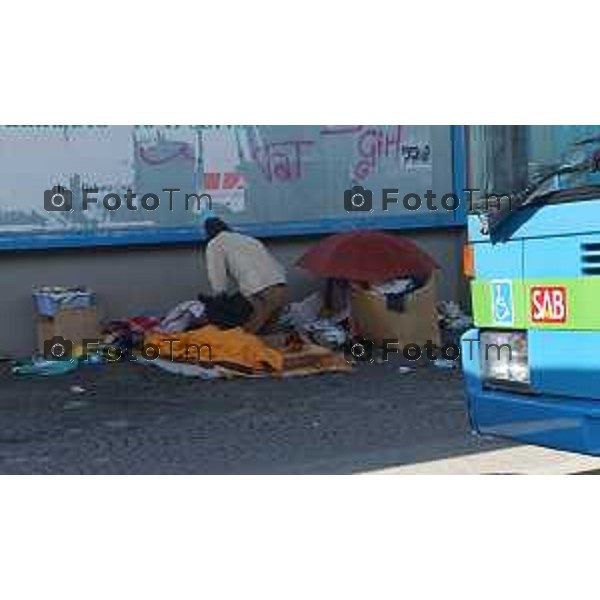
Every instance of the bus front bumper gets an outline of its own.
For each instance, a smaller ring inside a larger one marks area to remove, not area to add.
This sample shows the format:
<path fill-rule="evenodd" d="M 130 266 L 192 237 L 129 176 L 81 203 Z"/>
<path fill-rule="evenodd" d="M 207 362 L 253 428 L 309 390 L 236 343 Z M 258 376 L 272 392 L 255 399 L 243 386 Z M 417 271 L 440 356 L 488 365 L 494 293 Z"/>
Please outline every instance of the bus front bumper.
<path fill-rule="evenodd" d="M 483 389 L 478 393 L 468 393 L 469 415 L 473 429 L 481 434 L 493 435 L 562 450 L 567 450 L 600 456 L 600 403 L 596 400 L 537 396 L 487 389 Z"/>
<path fill-rule="evenodd" d="M 529 359 L 532 376 L 532 382 L 529 390 L 486 387 L 483 382 L 478 352 L 472 352 L 468 340 L 480 340 L 480 330 L 474 329 L 464 334 L 461 353 L 468 401 L 468 413 L 473 430 L 481 434 L 498 436 L 536 445 L 600 456 L 600 376 L 600 357 L 591 349 L 600 347 L 600 332 L 573 335 L 568 332 L 529 332 Z"/>

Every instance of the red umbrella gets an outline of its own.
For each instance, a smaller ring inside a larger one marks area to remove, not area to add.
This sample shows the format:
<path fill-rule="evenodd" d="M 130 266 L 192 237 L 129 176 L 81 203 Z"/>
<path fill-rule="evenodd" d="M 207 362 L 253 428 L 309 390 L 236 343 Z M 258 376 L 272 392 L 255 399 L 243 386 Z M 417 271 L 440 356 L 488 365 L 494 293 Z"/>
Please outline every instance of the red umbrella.
<path fill-rule="evenodd" d="M 344 279 L 375 284 L 394 278 L 406 276 L 428 277 L 437 266 L 433 259 L 407 238 L 376 231 L 356 231 L 332 235 L 324 239 L 309 249 L 298 261 L 298 265 L 315 274 L 323 277 Z"/>

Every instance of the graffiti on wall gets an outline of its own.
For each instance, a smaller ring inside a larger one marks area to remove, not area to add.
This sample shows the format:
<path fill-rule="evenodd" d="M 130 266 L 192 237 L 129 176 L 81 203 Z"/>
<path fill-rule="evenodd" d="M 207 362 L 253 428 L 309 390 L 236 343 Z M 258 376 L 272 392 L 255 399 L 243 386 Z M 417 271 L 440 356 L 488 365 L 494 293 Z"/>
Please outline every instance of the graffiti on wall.
<path fill-rule="evenodd" d="M 281 182 L 297 180 L 303 177 L 303 160 L 310 148 L 314 145 L 314 141 L 298 140 L 290 140 L 282 142 L 265 143 L 259 146 L 253 142 L 252 149 L 252 158 L 267 181 L 271 182 L 276 181 Z"/>
<path fill-rule="evenodd" d="M 400 125 L 375 127 L 359 125 L 360 126 L 326 126 L 321 131 L 321 135 L 326 136 L 338 135 L 351 136 L 355 149 L 356 158 L 351 165 L 351 175 L 354 180 L 361 181 L 377 170 L 384 162 L 391 163 L 392 167 L 399 169 L 405 168 L 410 165 L 421 164 L 429 164 L 431 157 L 431 148 L 428 142 L 419 144 L 409 143 L 403 138 L 404 127 Z"/>
<path fill-rule="evenodd" d="M 405 126 L 325 126 L 319 131 L 325 144 L 330 136 L 344 136 L 348 138 L 353 147 L 354 158 L 349 166 L 352 179 L 361 181 L 381 168 L 401 170 L 411 166 L 429 164 L 431 159 L 431 146 L 427 141 L 419 143 L 411 143 L 403 137 Z M 303 139 L 272 142 L 257 139 L 253 136 L 249 141 L 251 159 L 267 182 L 285 182 L 301 179 L 305 173 L 304 165 L 317 141 Z M 195 160 L 194 149 L 191 143 L 179 142 L 167 154 L 161 153 L 157 145 L 139 146 L 139 157 L 146 164 L 158 166 L 177 159 Z M 210 141 L 206 140 L 204 152 L 211 152 Z M 240 174 L 236 182 L 241 183 L 243 178 Z M 231 144 L 235 143 L 233 137 L 235 132 L 231 134 Z M 242 187 L 242 185 L 228 185 L 227 187 Z M 231 173 L 226 181 L 231 184 Z M 214 174 L 210 179 L 214 182 Z"/>
<path fill-rule="evenodd" d="M 193 216 L 187 212 L 159 209 L 151 212 L 103 211 L 96 210 L 47 213 L 40 199 L 45 189 L 57 184 L 76 190 L 82 186 L 96 187 L 108 194 L 124 195 L 128 189 L 146 192 L 169 186 L 188 192 L 209 193 L 217 206 L 222 206 L 227 214 L 255 222 L 336 217 L 343 210 L 342 191 L 355 183 L 375 187 L 404 183 L 418 189 L 431 186 L 432 148 L 430 128 L 426 126 L 378 125 L 316 126 L 240 126 L 202 128 L 189 126 L 157 127 L 144 126 L 32 130 L 27 128 L 0 129 L 0 231 L 45 231 L 78 228 L 178 226 L 194 223 Z"/>

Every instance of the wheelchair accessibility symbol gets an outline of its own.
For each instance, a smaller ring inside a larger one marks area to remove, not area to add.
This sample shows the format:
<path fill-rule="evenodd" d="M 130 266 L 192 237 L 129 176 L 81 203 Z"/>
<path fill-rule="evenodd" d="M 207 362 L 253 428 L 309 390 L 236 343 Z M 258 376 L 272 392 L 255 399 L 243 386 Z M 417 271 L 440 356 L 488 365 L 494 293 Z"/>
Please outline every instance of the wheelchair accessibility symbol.
<path fill-rule="evenodd" d="M 512 325 L 514 320 L 514 310 L 512 284 L 511 280 L 496 280 L 491 282 L 492 288 L 492 312 L 494 323 L 501 325 Z"/>

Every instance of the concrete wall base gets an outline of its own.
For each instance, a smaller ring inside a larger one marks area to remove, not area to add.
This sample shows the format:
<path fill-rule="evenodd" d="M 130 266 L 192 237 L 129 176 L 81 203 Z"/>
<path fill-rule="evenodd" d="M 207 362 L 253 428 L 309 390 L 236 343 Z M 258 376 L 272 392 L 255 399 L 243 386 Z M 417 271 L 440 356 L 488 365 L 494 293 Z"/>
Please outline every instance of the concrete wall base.
<path fill-rule="evenodd" d="M 167 247 L 163 246 L 104 249 L 13 252 L 0 253 L 0 313 L 2 326 L 0 330 L 0 355 L 25 356 L 31 353 L 35 345 L 35 333 L 31 292 L 33 287 L 39 285 L 86 285 L 97 292 L 99 315 L 102 320 L 145 314 L 163 314 L 179 302 L 195 298 L 199 292 L 208 290 L 202 247 Z M 461 274 L 461 254 L 465 236 L 465 230 L 457 228 L 444 230 L 423 230 L 401 233 L 410 237 L 433 256 L 440 266 L 439 289 L 440 298 L 467 302 L 467 289 Z M 321 281 L 293 265 L 305 250 L 319 238 L 317 237 L 270 239 L 268 244 L 278 258 L 288 267 L 292 299 L 299 299 L 312 290 L 318 289 Z"/>

